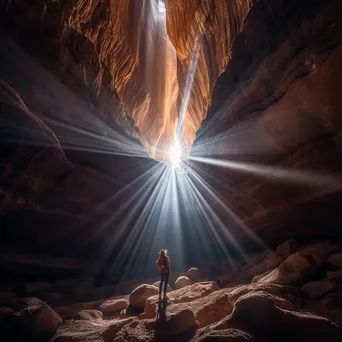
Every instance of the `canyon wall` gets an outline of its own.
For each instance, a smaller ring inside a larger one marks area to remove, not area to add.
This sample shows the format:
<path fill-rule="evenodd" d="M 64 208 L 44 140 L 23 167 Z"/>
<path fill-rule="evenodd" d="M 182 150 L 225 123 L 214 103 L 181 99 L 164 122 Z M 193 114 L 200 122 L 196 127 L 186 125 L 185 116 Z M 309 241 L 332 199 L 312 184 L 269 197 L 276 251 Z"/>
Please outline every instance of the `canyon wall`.
<path fill-rule="evenodd" d="M 179 129 L 185 151 L 189 153 L 197 131 L 200 127 L 203 120 L 206 116 L 207 110 L 211 102 L 211 93 L 218 77 L 225 69 L 231 57 L 233 42 L 239 33 L 243 30 L 245 18 L 253 4 L 250 0 L 215 1 L 182 0 L 178 1 L 166 0 L 167 14 L 167 28 L 170 39 L 176 49 L 178 60 L 178 79 L 180 92 L 178 105 L 181 124 Z"/>
<path fill-rule="evenodd" d="M 219 194 L 226 206 L 215 203 L 215 210 L 228 227 L 231 234 L 239 241 L 244 240 L 255 243 L 251 231 L 267 243 L 273 244 L 289 237 L 296 236 L 303 239 L 320 237 L 331 234 L 337 236 L 341 235 L 341 217 L 340 210 L 342 182 L 341 155 L 341 116 L 342 104 L 340 95 L 342 70 L 341 65 L 341 3 L 336 1 L 260 1 L 251 11 L 246 20 L 244 29 L 234 41 L 231 60 L 216 83 L 212 93 L 212 104 L 197 136 L 192 152 L 193 166 L 201 176 L 209 181 Z M 207 161 L 200 158 L 212 158 Z"/>
<path fill-rule="evenodd" d="M 206 207 L 194 202 L 196 215 L 190 216 L 187 206 L 194 203 L 182 197 L 183 211 L 178 233 L 195 232 L 194 236 L 203 240 L 208 250 L 216 250 L 200 233 L 209 227 L 193 226 L 199 216 L 212 212 L 211 226 L 220 228 L 223 246 L 230 252 L 238 243 L 245 252 L 272 246 L 290 237 L 306 240 L 328 236 L 335 238 L 341 235 L 341 96 L 341 3 L 337 1 L 269 1 L 165 1 L 167 22 L 160 20 L 166 14 L 151 1 L 22 1 L 1 2 L 1 161 L 1 253 L 0 266 L 7 269 L 9 276 L 21 272 L 29 277 L 44 272 L 51 274 L 85 271 L 101 273 L 103 266 L 97 257 L 111 261 L 118 255 L 130 236 L 141 242 L 142 236 L 154 239 L 154 229 L 148 230 L 151 198 L 165 199 L 155 176 L 160 164 L 148 158 L 148 154 L 162 160 L 167 145 L 173 137 L 178 121 L 183 143 L 188 153 L 197 133 L 190 157 L 192 172 L 188 177 L 196 181 L 206 201 Z M 136 251 L 133 238 L 127 249 Z M 170 41 L 164 38 L 167 29 Z"/>
<path fill-rule="evenodd" d="M 115 0 L 97 1 L 37 1 L 33 4 L 29 1 L 22 0 L 17 2 L 5 1 L 1 4 L 2 30 L 20 44 L 33 56 L 37 58 L 65 84 L 87 100 L 98 117 L 109 123 L 113 122 L 130 135 L 140 139 L 150 156 L 163 159 L 165 151 L 173 140 L 177 121 L 176 103 L 178 92 L 175 50 L 167 38 L 165 13 L 158 11 L 158 1 L 134 0 L 119 1 Z"/>

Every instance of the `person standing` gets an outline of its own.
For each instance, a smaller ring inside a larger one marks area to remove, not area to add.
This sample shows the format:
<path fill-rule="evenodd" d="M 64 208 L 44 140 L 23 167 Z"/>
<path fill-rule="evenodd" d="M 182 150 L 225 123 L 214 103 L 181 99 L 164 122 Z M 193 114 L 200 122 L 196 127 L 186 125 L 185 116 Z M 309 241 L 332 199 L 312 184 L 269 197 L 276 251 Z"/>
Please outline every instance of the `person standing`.
<path fill-rule="evenodd" d="M 161 279 L 159 287 L 159 297 L 161 298 L 163 286 L 164 284 L 164 298 L 167 298 L 166 295 L 168 280 L 171 272 L 170 259 L 168 255 L 167 254 L 167 250 L 162 249 L 159 253 L 159 257 L 156 262 L 156 266 L 157 268 L 160 272 Z"/>

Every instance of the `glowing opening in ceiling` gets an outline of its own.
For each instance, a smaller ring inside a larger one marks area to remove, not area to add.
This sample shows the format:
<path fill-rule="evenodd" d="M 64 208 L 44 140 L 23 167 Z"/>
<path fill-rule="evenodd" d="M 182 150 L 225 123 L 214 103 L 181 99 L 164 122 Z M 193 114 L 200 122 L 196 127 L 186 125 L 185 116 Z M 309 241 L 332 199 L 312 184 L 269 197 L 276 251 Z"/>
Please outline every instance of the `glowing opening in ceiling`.
<path fill-rule="evenodd" d="M 158 0 L 158 11 L 162 13 L 165 13 L 166 12 L 166 8 L 165 4 L 163 0 Z"/>
<path fill-rule="evenodd" d="M 180 166 L 181 162 L 181 156 L 182 154 L 181 147 L 177 139 L 176 139 L 174 143 L 171 147 L 168 152 L 168 158 L 170 162 L 171 166 L 172 169 L 176 169 Z"/>

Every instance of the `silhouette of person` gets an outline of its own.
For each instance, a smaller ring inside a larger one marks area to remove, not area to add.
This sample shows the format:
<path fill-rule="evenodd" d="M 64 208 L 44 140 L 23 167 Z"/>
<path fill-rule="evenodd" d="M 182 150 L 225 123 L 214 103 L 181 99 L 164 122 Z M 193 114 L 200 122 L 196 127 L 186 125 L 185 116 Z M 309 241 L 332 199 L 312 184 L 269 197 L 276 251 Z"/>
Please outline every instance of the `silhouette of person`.
<path fill-rule="evenodd" d="M 170 259 L 167 255 L 167 250 L 162 249 L 159 253 L 159 257 L 156 262 L 156 266 L 157 268 L 160 272 L 161 279 L 159 289 L 159 297 L 161 298 L 163 286 L 164 284 L 164 299 L 167 299 L 166 294 L 167 289 L 168 281 L 171 271 Z"/>

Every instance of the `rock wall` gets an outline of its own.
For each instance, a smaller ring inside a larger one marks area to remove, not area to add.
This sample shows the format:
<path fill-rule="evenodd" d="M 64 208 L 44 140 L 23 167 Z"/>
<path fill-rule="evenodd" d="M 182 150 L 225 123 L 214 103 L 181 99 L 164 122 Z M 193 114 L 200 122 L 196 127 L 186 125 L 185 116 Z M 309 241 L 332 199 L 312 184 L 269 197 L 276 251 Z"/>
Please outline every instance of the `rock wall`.
<path fill-rule="evenodd" d="M 232 53 L 232 45 L 236 37 L 243 29 L 245 19 L 252 5 L 251 0 L 213 1 L 183 0 L 179 1 L 165 0 L 167 11 L 167 28 L 170 39 L 176 49 L 178 60 L 178 79 L 180 92 L 179 99 L 179 113 L 181 125 L 180 131 L 185 149 L 189 152 L 194 141 L 196 133 L 205 117 L 211 101 L 211 93 L 218 77 L 226 68 Z"/>
<path fill-rule="evenodd" d="M 216 159 L 222 166 L 209 165 L 196 160 L 193 165 L 202 177 L 208 180 L 220 195 L 227 207 L 215 203 L 215 208 L 224 222 L 231 225 L 230 231 L 239 241 L 244 235 L 251 243 L 250 231 L 256 232 L 259 237 L 272 244 L 295 235 L 303 239 L 324 234 L 341 235 L 341 217 L 337 208 L 341 200 L 341 122 L 340 115 L 342 104 L 340 95 L 341 83 L 341 4 L 334 1 L 288 1 L 284 2 L 260 1 L 251 11 L 247 18 L 244 30 L 236 39 L 232 48 L 232 57 L 225 72 L 219 77 L 212 93 L 212 104 L 207 117 L 198 133 L 192 152 L 193 157 Z"/>
<path fill-rule="evenodd" d="M 13 1 L 3 1 L 1 5 L 2 30 L 20 44 L 31 54 L 36 57 L 64 83 L 75 91 L 83 98 L 87 99 L 98 117 L 110 123 L 115 122 L 129 135 L 139 137 L 150 155 L 160 159 L 164 158 L 165 151 L 173 139 L 177 121 L 176 102 L 178 91 L 176 75 L 176 57 L 172 44 L 167 40 L 165 14 L 158 12 L 157 1 L 133 0 L 121 1 L 114 0 L 98 1 L 35 1 L 33 5 L 29 0 Z"/>

